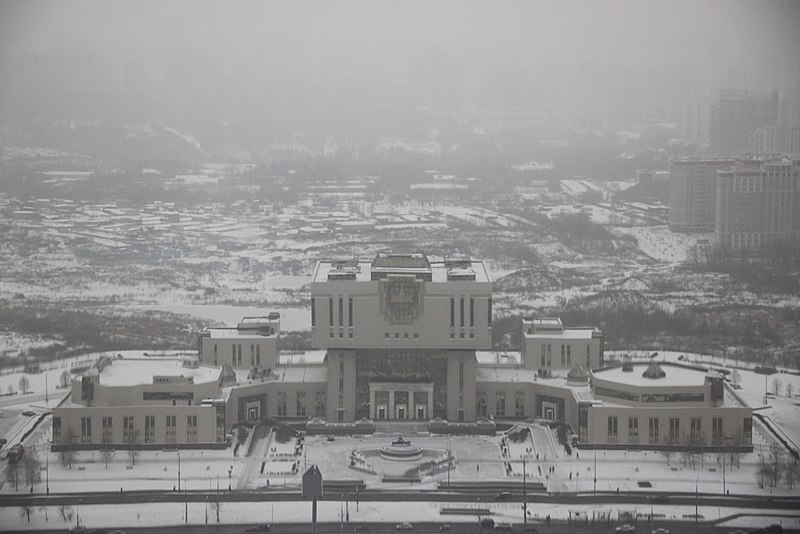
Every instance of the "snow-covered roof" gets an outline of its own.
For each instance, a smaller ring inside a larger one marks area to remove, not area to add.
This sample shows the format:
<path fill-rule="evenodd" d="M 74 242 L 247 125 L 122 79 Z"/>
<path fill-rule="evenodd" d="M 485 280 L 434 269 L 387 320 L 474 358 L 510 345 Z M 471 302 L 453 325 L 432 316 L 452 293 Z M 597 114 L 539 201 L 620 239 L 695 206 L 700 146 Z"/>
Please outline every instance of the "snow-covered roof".
<path fill-rule="evenodd" d="M 528 334 L 526 330 L 522 330 L 527 339 L 551 339 L 555 337 L 566 339 L 591 339 L 594 333 L 600 331 L 596 328 L 592 327 L 585 327 L 581 328 L 566 328 L 562 331 L 552 330 L 534 334 Z"/>
<path fill-rule="evenodd" d="M 402 272 L 407 272 L 411 274 L 425 272 L 430 272 L 432 282 L 448 282 L 448 272 L 453 269 L 444 262 L 431 261 L 428 267 L 412 267 L 402 268 Z M 373 265 L 373 261 L 356 261 L 346 267 L 355 267 L 355 282 L 371 282 Z M 334 266 L 335 262 L 331 260 L 319 261 L 313 275 L 312 282 L 328 282 L 328 273 L 342 271 Z M 474 272 L 476 282 L 491 282 L 488 272 L 482 260 L 472 260 L 468 261 L 468 266 L 460 266 L 456 269 L 466 269 Z M 376 270 L 383 272 L 393 272 L 398 268 L 377 266 Z"/>
<path fill-rule="evenodd" d="M 660 368 L 664 371 L 664 376 L 660 378 L 649 378 L 643 375 L 648 368 L 649 364 L 641 363 L 634 363 L 629 365 L 634 369 L 630 371 L 623 371 L 623 366 L 617 366 L 597 369 L 593 371 L 595 379 L 641 387 L 661 387 L 702 386 L 705 381 L 706 371 L 667 363 L 660 364 Z"/>
<path fill-rule="evenodd" d="M 193 379 L 194 384 L 213 382 L 218 381 L 222 368 L 213 366 L 184 367 L 181 358 L 156 358 L 136 359 L 126 358 L 124 359 L 115 359 L 103 368 L 100 377 L 100 384 L 106 386 L 130 386 L 148 384 L 153 384 L 153 376 L 181 376 Z"/>

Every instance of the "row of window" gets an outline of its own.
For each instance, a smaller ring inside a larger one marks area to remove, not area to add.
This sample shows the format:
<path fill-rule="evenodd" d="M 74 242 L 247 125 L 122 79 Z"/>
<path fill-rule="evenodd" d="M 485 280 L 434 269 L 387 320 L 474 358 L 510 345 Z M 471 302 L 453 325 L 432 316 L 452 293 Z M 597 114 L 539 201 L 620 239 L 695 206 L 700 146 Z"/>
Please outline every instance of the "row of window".
<path fill-rule="evenodd" d="M 665 437 L 660 435 L 660 419 L 656 417 L 648 417 L 648 445 L 683 445 L 706 444 L 706 435 L 704 434 L 701 417 L 691 417 L 689 433 L 685 435 L 681 435 L 681 419 L 677 417 L 668 417 L 668 431 Z M 711 418 L 712 425 L 710 446 L 722 446 L 728 444 L 723 433 L 723 419 L 718 417 Z M 640 444 L 639 431 L 639 416 L 629 416 L 627 423 L 628 434 L 626 443 L 635 444 Z M 608 443 L 619 443 L 618 416 L 608 416 L 607 423 L 607 431 Z M 750 443 L 752 438 L 752 418 L 744 418 L 743 439 L 744 443 Z"/>
<path fill-rule="evenodd" d="M 335 304 L 333 296 L 328 299 L 328 312 L 329 326 L 333 327 L 336 322 L 338 326 L 343 327 L 345 315 L 344 310 L 344 297 L 338 297 L 338 314 L 334 315 Z M 348 298 L 347 325 L 349 327 L 354 327 L 354 303 L 352 298 Z M 316 300 L 313 296 L 311 299 L 311 322 L 312 327 L 316 327 Z"/>
<path fill-rule="evenodd" d="M 465 298 L 460 296 L 458 305 L 459 311 L 458 315 L 459 321 L 459 327 L 464 328 L 465 326 Z M 475 297 L 469 297 L 469 327 L 474 328 L 475 324 Z M 456 328 L 456 298 L 450 298 L 450 328 Z M 489 297 L 487 304 L 487 326 L 491 327 L 492 321 L 492 299 Z"/>
<path fill-rule="evenodd" d="M 144 415 L 144 434 L 135 424 L 135 418 L 131 416 L 125 416 L 122 421 L 123 437 L 123 443 L 131 445 L 138 443 L 152 444 L 158 442 L 156 438 L 156 415 Z M 92 417 L 80 417 L 80 436 L 75 436 L 69 428 L 65 436 L 62 430 L 61 417 L 53 417 L 53 443 L 60 443 L 64 441 L 72 443 L 79 439 L 80 443 L 92 444 Z M 177 415 L 168 415 L 164 417 L 165 429 L 165 443 L 177 443 Z M 186 415 L 186 442 L 197 443 L 197 415 Z M 102 428 L 101 443 L 112 443 L 113 437 L 113 417 L 101 417 Z"/>
<path fill-rule="evenodd" d="M 495 410 L 494 415 L 497 417 L 504 417 L 512 414 L 507 411 L 506 400 L 506 391 L 496 391 L 495 396 Z M 525 416 L 525 391 L 514 391 L 514 403 L 513 416 Z M 486 392 L 479 391 L 476 396 L 477 400 L 476 405 L 476 413 L 478 417 L 488 417 L 488 405 Z"/>
<path fill-rule="evenodd" d="M 233 367 L 243 367 L 242 344 L 233 344 L 231 347 L 231 360 L 230 362 Z M 260 344 L 250 344 L 250 367 L 259 367 L 261 364 L 261 355 Z M 213 345 L 213 365 L 218 365 L 218 346 L 215 342 Z"/>
<path fill-rule="evenodd" d="M 562 368 L 572 368 L 572 344 L 560 344 L 560 364 Z M 548 368 L 552 367 L 552 344 L 541 343 L 540 362 L 540 368 Z M 592 367 L 590 359 L 590 345 L 586 344 L 586 368 L 591 369 Z"/>

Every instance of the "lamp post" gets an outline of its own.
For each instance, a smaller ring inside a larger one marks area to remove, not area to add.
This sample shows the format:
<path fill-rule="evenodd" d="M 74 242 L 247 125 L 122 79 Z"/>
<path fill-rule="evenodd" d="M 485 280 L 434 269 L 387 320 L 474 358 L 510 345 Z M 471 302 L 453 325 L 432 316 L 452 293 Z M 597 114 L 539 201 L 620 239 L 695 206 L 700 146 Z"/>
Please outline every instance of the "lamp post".
<path fill-rule="evenodd" d="M 597 483 L 597 459 L 596 448 L 594 451 L 594 458 L 593 479 L 593 492 L 596 493 Z"/>
<path fill-rule="evenodd" d="M 49 485 L 49 455 L 51 447 L 51 443 L 49 441 L 48 443 L 45 450 L 46 460 L 46 493 L 48 496 L 50 492 Z"/>
<path fill-rule="evenodd" d="M 523 457 L 523 524 L 527 526 L 527 502 L 526 481 L 526 459 L 527 458 Z"/>

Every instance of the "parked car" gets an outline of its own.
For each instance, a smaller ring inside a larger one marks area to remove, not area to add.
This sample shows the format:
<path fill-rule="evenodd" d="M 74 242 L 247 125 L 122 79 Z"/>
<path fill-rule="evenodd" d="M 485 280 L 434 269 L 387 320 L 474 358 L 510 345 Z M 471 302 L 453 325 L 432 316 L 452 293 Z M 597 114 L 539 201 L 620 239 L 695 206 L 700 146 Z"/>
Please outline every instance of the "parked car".
<path fill-rule="evenodd" d="M 35 416 L 36 414 L 36 412 L 32 410 L 27 410 L 22 412 L 22 415 L 27 416 Z"/>
<path fill-rule="evenodd" d="M 495 500 L 500 501 L 511 501 L 512 499 L 512 495 L 509 491 L 504 491 L 499 493 L 495 496 Z"/>
<path fill-rule="evenodd" d="M 664 528 L 658 528 L 654 530 L 653 529 L 652 534 L 670 534 L 670 532 L 668 529 Z"/>
<path fill-rule="evenodd" d="M 402 531 L 410 531 L 414 529 L 413 525 L 407 522 L 402 523 L 398 524 L 395 526 L 395 530 Z"/>
<path fill-rule="evenodd" d="M 511 523 L 503 521 L 497 521 L 499 522 L 495 522 L 494 530 L 499 531 L 509 531 L 513 530 L 513 526 Z"/>
<path fill-rule="evenodd" d="M 635 532 L 635 527 L 632 525 L 628 524 L 624 524 L 615 528 L 615 532 L 620 533 L 624 533 Z"/>
<path fill-rule="evenodd" d="M 451 526 L 448 524 L 443 524 L 445 525 L 441 525 L 438 530 L 441 532 L 448 532 L 451 530 Z"/>

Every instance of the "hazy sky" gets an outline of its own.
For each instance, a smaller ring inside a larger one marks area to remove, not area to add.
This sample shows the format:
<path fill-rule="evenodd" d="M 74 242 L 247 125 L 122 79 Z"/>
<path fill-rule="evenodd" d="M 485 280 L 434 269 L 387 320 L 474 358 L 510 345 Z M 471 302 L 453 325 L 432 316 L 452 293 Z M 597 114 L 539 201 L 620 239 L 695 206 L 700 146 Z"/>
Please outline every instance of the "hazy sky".
<path fill-rule="evenodd" d="M 207 51 L 238 64 L 296 63 L 310 68 L 357 62 L 403 62 L 417 52 L 436 45 L 461 56 L 465 63 L 488 63 L 511 57 L 517 62 L 558 61 L 578 63 L 587 58 L 634 65 L 684 64 L 699 69 L 740 62 L 760 63 L 771 58 L 795 67 L 800 60 L 800 2 L 794 1 L 441 1 L 227 1 L 223 2 L 103 0 L 0 1 L 0 57 L 7 60 L 16 56 L 72 46 L 87 47 L 112 56 L 141 55 L 149 59 L 180 50 Z"/>

